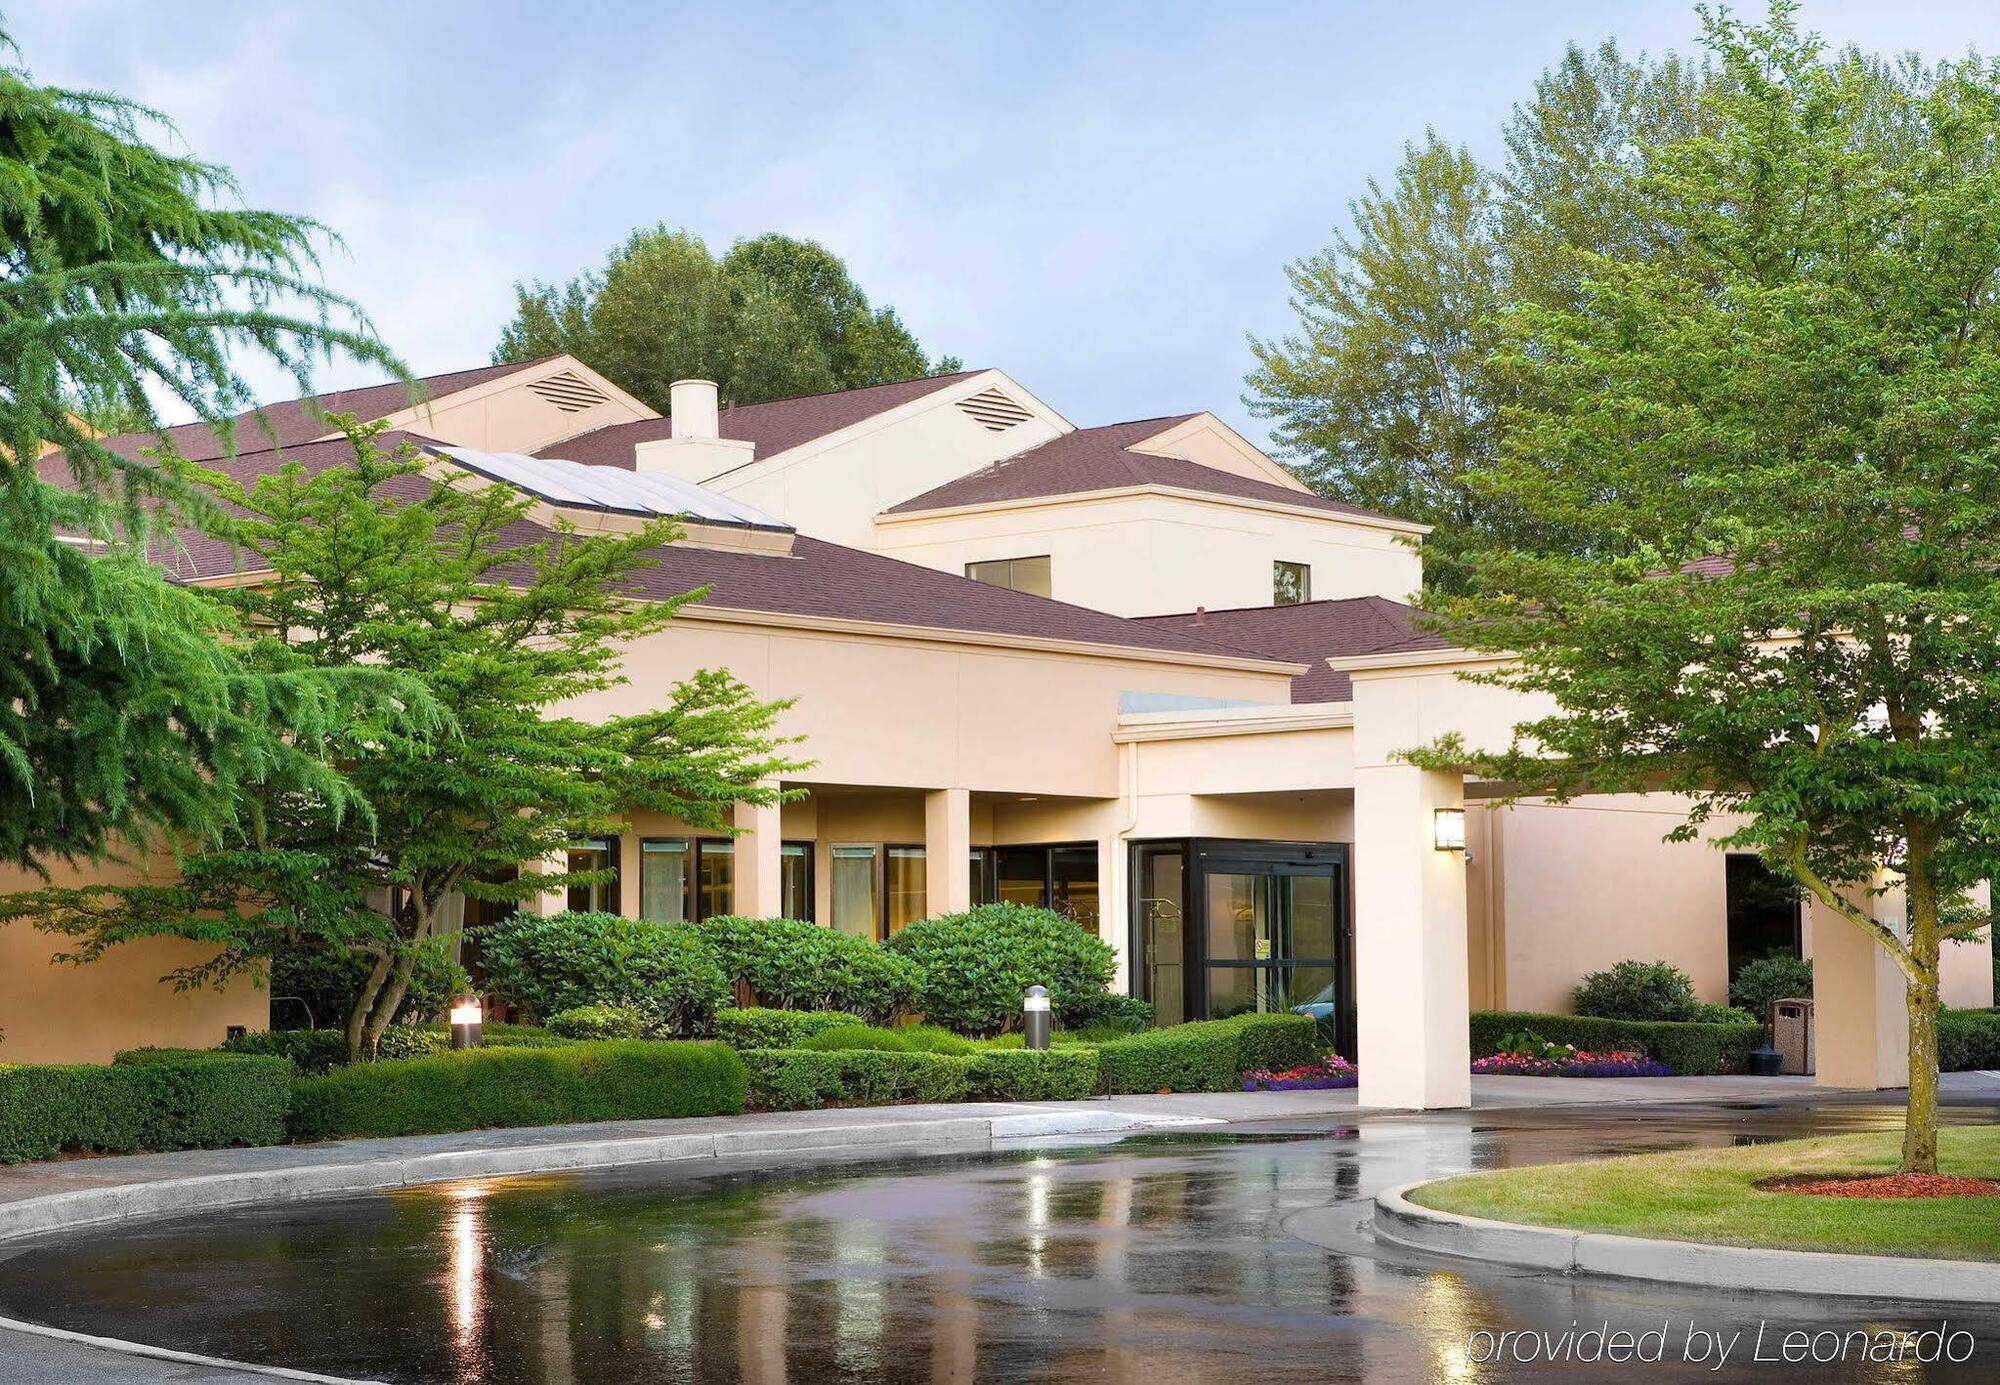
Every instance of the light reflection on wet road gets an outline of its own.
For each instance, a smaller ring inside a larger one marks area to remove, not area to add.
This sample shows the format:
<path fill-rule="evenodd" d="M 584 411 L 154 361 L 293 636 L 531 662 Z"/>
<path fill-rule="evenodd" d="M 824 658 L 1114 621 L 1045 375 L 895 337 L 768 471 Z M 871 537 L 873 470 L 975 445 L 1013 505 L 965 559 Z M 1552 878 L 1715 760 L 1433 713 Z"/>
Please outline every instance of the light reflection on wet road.
<path fill-rule="evenodd" d="M 227 1357 L 400 1382 L 960 1381 L 997 1380 L 1462 1382 L 1541 1379 L 1991 1380 L 2000 1376 L 2000 1311 L 1944 1313 L 1978 1340 L 1965 1367 L 1738 1365 L 1757 1328 L 1933 1327 L 1939 1315 L 1782 1296 L 1697 1295 L 1628 1284 L 1479 1269 L 1385 1253 L 1359 1234 L 1332 1252 L 1287 1235 L 1288 1219 L 1347 1202 L 1358 1225 L 1374 1191 L 1410 1179 L 1481 1167 L 1892 1126 L 1898 1113 L 1878 1106 L 1829 1108 L 1503 1111 L 1281 1126 L 1221 1138 L 1177 1137 L 897 1164 L 830 1164 L 804 1173 L 659 1167 L 589 1175 L 499 1180 L 268 1209 L 27 1248 L 0 1262 L 0 1309 L 15 1316 Z M 1663 1365 L 1541 1367 L 1481 1365 L 1469 1345 L 1478 1330 L 1591 1328 L 1606 1321 L 1637 1333 L 1666 1327 Z M 1729 1370 L 1679 1363 L 1689 1325 L 1745 1334 Z"/>

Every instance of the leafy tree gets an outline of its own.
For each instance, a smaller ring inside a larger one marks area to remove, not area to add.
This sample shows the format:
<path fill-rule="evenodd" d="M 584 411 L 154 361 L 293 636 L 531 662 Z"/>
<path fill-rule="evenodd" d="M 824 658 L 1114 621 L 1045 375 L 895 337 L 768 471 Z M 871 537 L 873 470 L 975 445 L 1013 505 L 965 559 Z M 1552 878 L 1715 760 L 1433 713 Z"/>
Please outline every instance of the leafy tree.
<path fill-rule="evenodd" d="M 15 900 L 8 910 L 78 936 L 80 961 L 134 936 L 165 934 L 206 940 L 218 951 L 173 975 L 187 987 L 255 969 L 263 957 L 300 948 L 355 951 L 372 962 L 346 1023 L 350 1053 L 371 1053 L 397 1009 L 451 895 L 510 902 L 602 877 L 546 865 L 576 839 L 615 831 L 626 810 L 659 809 L 706 830 L 728 830 L 732 804 L 774 800 L 768 779 L 792 767 L 773 728 L 784 704 L 761 702 L 726 672 L 704 671 L 660 693 L 659 709 L 592 722 L 563 712 L 566 702 L 619 684 L 624 645 L 661 630 L 700 590 L 664 599 L 635 599 L 634 578 L 679 531 L 669 520 L 626 533 L 589 535 L 527 524 L 533 498 L 453 472 L 434 479 L 408 444 L 386 453 L 377 441 L 381 426 L 345 422 L 353 460 L 312 474 L 291 462 L 243 487 L 213 476 L 216 495 L 244 513 L 237 532 L 261 581 L 208 596 L 258 634 L 245 658 L 278 674 L 387 665 L 414 679 L 451 718 L 455 734 L 444 745 L 385 716 L 357 717 L 327 744 L 327 756 L 376 810 L 372 824 L 334 814 L 312 794 L 272 793 L 259 802 L 258 831 L 189 858 L 176 885 L 44 891 Z"/>
<path fill-rule="evenodd" d="M 1466 550 L 1520 539 L 1526 519 L 1468 481 L 1497 455 L 1512 384 L 1493 364 L 1500 308 L 1511 302 L 1564 303 L 1579 289 L 1571 250 L 1664 254 L 1669 244 L 1634 188 L 1652 149 L 1700 127 L 1713 74 L 1679 59 L 1630 61 L 1610 42 L 1591 53 L 1572 47 L 1506 126 L 1504 166 L 1489 169 L 1433 132 L 1405 147 L 1403 161 L 1386 187 L 1373 180 L 1350 208 L 1352 228 L 1338 232 L 1331 246 L 1286 268 L 1298 330 L 1276 340 L 1251 339 L 1256 359 L 1244 400 L 1254 415 L 1274 421 L 1273 435 L 1302 478 L 1323 494 L 1438 526 L 1426 543 L 1427 574 L 1432 582 L 1455 585 Z"/>
<path fill-rule="evenodd" d="M 2000 70 L 1975 57 L 1925 67 L 1826 54 L 1779 3 L 1762 26 L 1708 15 L 1704 40 L 1726 77 L 1712 93 L 1712 124 L 1656 152 L 1636 191 L 1676 254 L 1573 249 L 1573 304 L 1514 303 L 1504 315 L 1501 357 L 1514 397 L 1498 458 L 1478 476 L 1478 490 L 1546 532 L 1588 539 L 1477 552 L 1465 595 L 1435 597 L 1440 622 L 1471 648 L 1519 654 L 1485 681 L 1552 698 L 1557 710 L 1519 726 L 1508 753 L 1470 755 L 1448 741 L 1424 749 L 1419 763 L 1462 763 L 1533 792 L 1667 791 L 1693 800 L 1680 840 L 1733 816 L 1724 844 L 1748 847 L 1881 947 L 1905 976 L 1911 1075 L 1902 1168 L 1935 1170 L 1940 949 L 1947 941 L 1979 938 L 1985 920 L 1959 902 L 1974 883 L 2000 875 L 2000 299 Z"/>
<path fill-rule="evenodd" d="M 96 857 L 156 832 L 211 840 L 230 826 L 245 788 L 287 779 L 333 803 L 352 800 L 314 751 L 345 718 L 350 697 L 385 696 L 391 679 L 276 676 L 246 668 L 228 648 L 236 633 L 229 612 L 167 582 L 135 547 L 150 512 L 172 504 L 200 509 L 199 497 L 135 448 L 108 445 L 77 409 L 154 429 L 156 396 L 218 425 L 250 398 L 234 362 L 244 353 L 279 362 L 306 386 L 312 364 L 335 352 L 397 368 L 354 306 L 309 280 L 322 229 L 307 219 L 232 205 L 236 190 L 225 169 L 158 148 L 147 136 L 170 128 L 159 114 L 115 96 L 39 85 L 8 57 L 17 51 L 0 31 L 0 573 L 0 863 L 40 870 L 48 860 Z"/>
<path fill-rule="evenodd" d="M 698 237 L 659 226 L 637 232 L 609 257 L 603 270 L 586 272 L 562 285 L 516 284 L 517 309 L 493 355 L 496 363 L 570 353 L 656 409 L 667 410 L 669 383 L 682 378 L 715 379 L 725 399 L 744 404 L 954 371 L 960 364 L 950 357 L 931 364 L 891 308 L 873 309 L 840 260 L 817 243 L 771 234 L 738 242 L 718 261 Z"/>

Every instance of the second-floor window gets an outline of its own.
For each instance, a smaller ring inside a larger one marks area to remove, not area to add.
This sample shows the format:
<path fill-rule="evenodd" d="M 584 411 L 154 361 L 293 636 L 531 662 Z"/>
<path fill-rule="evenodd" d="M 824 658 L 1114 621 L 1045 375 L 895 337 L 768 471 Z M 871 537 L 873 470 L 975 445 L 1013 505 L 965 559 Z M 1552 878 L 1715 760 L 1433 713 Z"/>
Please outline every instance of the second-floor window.
<path fill-rule="evenodd" d="M 1280 606 L 1302 604 L 1311 601 L 1311 569 L 1308 563 L 1280 561 L 1273 564 L 1273 605 Z"/>
<path fill-rule="evenodd" d="M 979 582 L 1045 597 L 1052 596 L 1050 555 L 1025 557 L 981 561 L 965 564 L 965 575 Z"/>

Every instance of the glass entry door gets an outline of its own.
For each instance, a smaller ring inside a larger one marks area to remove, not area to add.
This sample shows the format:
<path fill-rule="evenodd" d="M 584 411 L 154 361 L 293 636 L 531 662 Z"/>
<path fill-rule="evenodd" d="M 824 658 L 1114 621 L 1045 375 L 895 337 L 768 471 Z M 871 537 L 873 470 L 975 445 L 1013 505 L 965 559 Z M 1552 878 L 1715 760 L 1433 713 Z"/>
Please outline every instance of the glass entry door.
<path fill-rule="evenodd" d="M 1282 1012 L 1323 1006 L 1328 1017 L 1334 1015 L 1338 923 L 1332 867 L 1295 866 L 1289 863 L 1210 861 L 1204 870 L 1206 1018 L 1223 1018 L 1246 1013 Z"/>

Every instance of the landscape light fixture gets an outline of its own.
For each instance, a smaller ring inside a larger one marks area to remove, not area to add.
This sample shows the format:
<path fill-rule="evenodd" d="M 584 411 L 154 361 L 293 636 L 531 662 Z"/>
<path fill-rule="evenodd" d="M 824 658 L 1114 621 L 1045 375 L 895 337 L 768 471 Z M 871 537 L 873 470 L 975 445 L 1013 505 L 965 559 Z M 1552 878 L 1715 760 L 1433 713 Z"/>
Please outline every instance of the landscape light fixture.
<path fill-rule="evenodd" d="M 1045 1050 L 1050 1046 L 1052 1016 L 1049 990 L 1041 985 L 1031 985 L 1023 997 L 1024 1047 L 1030 1050 Z"/>
<path fill-rule="evenodd" d="M 454 999 L 450 1008 L 451 1046 L 454 1050 L 475 1048 L 481 1044 L 483 1029 L 483 1005 L 478 996 L 462 996 Z"/>
<path fill-rule="evenodd" d="M 1466 847 L 1466 817 L 1464 808 L 1436 808 L 1433 815 L 1433 848 L 1440 851 L 1464 851 Z"/>

